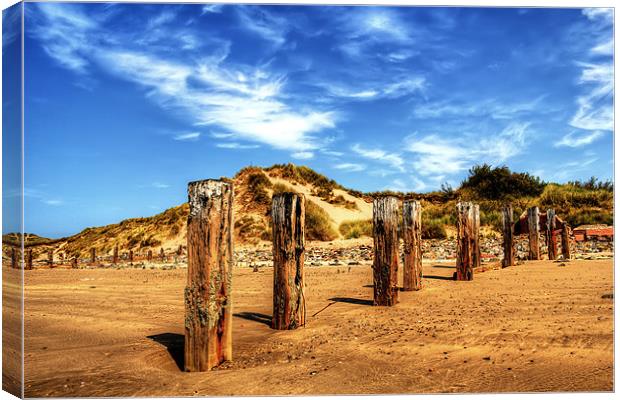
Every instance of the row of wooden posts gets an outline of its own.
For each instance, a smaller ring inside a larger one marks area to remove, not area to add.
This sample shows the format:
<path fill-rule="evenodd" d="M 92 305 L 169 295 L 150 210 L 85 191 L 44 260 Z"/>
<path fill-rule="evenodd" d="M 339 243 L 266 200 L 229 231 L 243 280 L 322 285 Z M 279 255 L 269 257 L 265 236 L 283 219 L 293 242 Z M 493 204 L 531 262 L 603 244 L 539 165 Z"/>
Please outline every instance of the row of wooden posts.
<path fill-rule="evenodd" d="M 10 255 L 12 268 L 20 268 L 20 252 L 18 247 L 11 246 L 11 253 Z M 29 270 L 33 269 L 34 258 L 33 249 L 29 248 L 26 252 L 26 256 L 24 261 L 25 269 Z M 50 267 L 55 267 L 54 252 L 52 248 L 47 251 L 47 257 L 46 264 Z M 119 264 L 119 249 L 117 245 L 113 251 L 111 259 L 113 265 Z M 97 261 L 96 249 L 91 247 L 89 261 L 91 265 L 95 265 Z M 133 250 L 129 250 L 126 254 L 126 258 L 129 263 L 134 262 L 136 259 Z M 73 268 L 78 268 L 78 256 L 73 256 L 69 260 Z M 146 260 L 150 262 L 153 260 L 153 251 L 149 249 L 146 255 Z M 166 256 L 163 248 L 160 248 L 159 258 L 162 262 Z M 179 256 L 183 254 L 183 247 L 180 245 L 175 255 Z"/>
<path fill-rule="evenodd" d="M 185 371 L 207 371 L 232 357 L 232 313 L 233 215 L 234 192 L 232 182 L 216 180 L 195 181 L 188 185 L 189 211 L 187 232 L 188 276 L 185 292 Z M 273 196 L 271 210 L 274 272 L 272 328 L 281 330 L 294 329 L 306 323 L 306 301 L 304 289 L 305 225 L 305 200 L 303 195 L 295 193 L 281 193 Z M 398 228 L 401 217 L 398 198 L 382 197 L 373 201 L 373 236 L 374 240 L 373 275 L 374 289 L 373 304 L 379 306 L 392 306 L 398 302 L 399 235 Z M 472 281 L 475 267 L 481 264 L 479 205 L 461 201 L 457 206 L 457 251 L 455 280 Z M 402 212 L 404 251 L 403 290 L 420 290 L 422 284 L 421 209 L 419 201 L 403 201 Z M 515 265 L 513 234 L 513 211 L 511 205 L 503 208 L 504 236 L 504 254 L 503 267 Z M 528 210 L 530 225 L 530 259 L 540 259 L 540 252 L 538 242 L 538 207 Z M 549 240 L 555 244 L 554 214 L 552 210 L 548 212 L 551 222 L 547 228 Z M 564 224 L 562 238 L 564 257 L 569 259 L 567 228 Z M 555 249 L 549 255 L 555 259 Z"/>

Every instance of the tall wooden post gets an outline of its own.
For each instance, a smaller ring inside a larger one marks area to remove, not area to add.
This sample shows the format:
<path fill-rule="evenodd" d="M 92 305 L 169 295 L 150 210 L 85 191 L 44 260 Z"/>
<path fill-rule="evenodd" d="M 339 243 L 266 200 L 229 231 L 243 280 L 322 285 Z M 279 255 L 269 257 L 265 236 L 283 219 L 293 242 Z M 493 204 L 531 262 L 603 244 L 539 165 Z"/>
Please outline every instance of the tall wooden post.
<path fill-rule="evenodd" d="M 26 269 L 31 270 L 33 269 L 33 251 L 32 249 L 28 249 L 26 260 Z"/>
<path fill-rule="evenodd" d="M 151 262 L 152 260 L 152 256 L 153 254 L 151 249 L 149 249 L 147 253 L 147 261 Z"/>
<path fill-rule="evenodd" d="M 513 243 L 513 227 L 514 223 L 513 218 L 513 210 L 512 205 L 505 205 L 502 210 L 503 234 L 503 247 L 504 257 L 502 263 L 502 267 L 504 268 L 515 265 L 515 255 Z"/>
<path fill-rule="evenodd" d="M 304 285 L 305 235 L 305 197 L 300 194 L 287 192 L 279 194 L 273 196 L 271 213 L 272 217 L 273 253 L 274 276 L 272 329 L 287 330 L 298 328 L 305 325 L 306 310 L 305 306 Z"/>
<path fill-rule="evenodd" d="M 50 268 L 54 266 L 54 256 L 53 249 L 49 249 L 51 250 L 48 250 L 48 264 Z"/>
<path fill-rule="evenodd" d="M 528 220 L 529 249 L 529 260 L 540 260 L 539 235 L 539 211 L 538 207 L 532 207 L 527 210 Z"/>
<path fill-rule="evenodd" d="M 116 265 L 118 263 L 119 253 L 118 245 L 114 247 L 113 258 L 112 263 Z"/>
<path fill-rule="evenodd" d="M 473 222 L 473 233 L 471 238 L 473 241 L 473 252 L 472 256 L 473 260 L 473 267 L 475 268 L 481 266 L 481 259 L 480 236 L 480 221 L 479 204 L 473 204 L 473 216 L 472 214 Z"/>
<path fill-rule="evenodd" d="M 16 247 L 12 246 L 11 247 L 11 268 L 16 269 L 18 268 L 18 252 Z"/>
<path fill-rule="evenodd" d="M 376 198 L 373 203 L 373 227 L 374 249 L 373 270 L 374 292 L 374 300 L 373 304 L 376 306 L 392 306 L 398 303 L 398 268 L 399 256 L 398 245 L 399 245 L 397 232 L 399 216 L 398 209 L 398 200 L 394 197 L 390 196 L 386 197 Z"/>
<path fill-rule="evenodd" d="M 567 222 L 563 222 L 562 227 L 561 239 L 562 247 L 562 252 L 564 260 L 570 260 L 571 256 L 570 245 L 570 229 Z"/>
<path fill-rule="evenodd" d="M 185 345 L 184 362 L 185 372 L 207 371 L 227 360 L 232 360 L 232 299 L 233 235 L 233 209 L 234 193 L 232 183 L 215 180 L 206 180 L 189 183 L 188 188 L 189 205 L 190 209 L 187 228 L 188 274 L 187 286 L 185 290 Z"/>
<path fill-rule="evenodd" d="M 90 249 L 90 262 L 93 266 L 96 262 L 96 250 L 94 247 Z"/>
<path fill-rule="evenodd" d="M 546 231 L 545 235 L 548 255 L 548 260 L 555 260 L 557 257 L 557 247 L 555 231 L 556 217 L 554 209 L 547 209 L 547 216 Z"/>
<path fill-rule="evenodd" d="M 420 290 L 422 287 L 422 262 L 421 239 L 421 207 L 419 201 L 405 201 L 403 204 L 403 228 L 404 250 L 403 289 L 407 291 Z"/>
<path fill-rule="evenodd" d="M 470 202 L 459 202 L 457 205 L 457 218 L 456 222 L 457 232 L 457 244 L 456 267 L 456 280 L 463 281 L 473 280 L 474 259 L 476 250 L 474 240 L 475 230 L 474 223 L 474 205 Z"/>

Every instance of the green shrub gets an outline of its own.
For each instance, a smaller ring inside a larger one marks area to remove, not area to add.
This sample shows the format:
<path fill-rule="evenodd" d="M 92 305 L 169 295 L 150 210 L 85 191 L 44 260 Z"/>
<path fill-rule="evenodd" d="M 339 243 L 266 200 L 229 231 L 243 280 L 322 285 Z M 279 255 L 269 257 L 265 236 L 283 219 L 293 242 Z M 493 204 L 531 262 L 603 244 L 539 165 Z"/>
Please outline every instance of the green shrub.
<path fill-rule="evenodd" d="M 358 238 L 363 236 L 372 237 L 372 222 L 369 218 L 368 220 L 345 221 L 340 224 L 339 229 L 340 232 L 345 239 L 349 239 Z"/>
<path fill-rule="evenodd" d="M 307 239 L 312 240 L 328 241 L 336 239 L 338 236 L 331 223 L 329 216 L 322 208 L 312 201 L 307 199 L 305 205 L 305 209 L 306 213 L 305 218 L 305 226 Z"/>
<path fill-rule="evenodd" d="M 493 168 L 487 164 L 473 166 L 470 170 L 468 178 L 462 182 L 461 189 L 469 189 L 480 199 L 486 199 L 495 200 L 504 199 L 509 196 L 519 197 L 528 196 L 537 196 L 542 193 L 546 185 L 540 178 L 531 175 L 527 173 L 515 173 L 505 166 Z"/>
<path fill-rule="evenodd" d="M 423 239 L 443 239 L 447 238 L 447 235 L 444 224 L 441 219 L 430 219 L 422 218 L 421 224 L 422 236 Z"/>

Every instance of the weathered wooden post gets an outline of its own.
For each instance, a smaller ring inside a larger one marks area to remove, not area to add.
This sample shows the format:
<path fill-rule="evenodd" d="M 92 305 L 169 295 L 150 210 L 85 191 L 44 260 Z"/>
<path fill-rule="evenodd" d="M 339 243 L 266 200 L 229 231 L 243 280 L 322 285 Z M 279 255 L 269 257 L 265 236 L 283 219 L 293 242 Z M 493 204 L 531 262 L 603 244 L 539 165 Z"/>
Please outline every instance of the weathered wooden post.
<path fill-rule="evenodd" d="M 545 235 L 549 260 L 555 260 L 557 257 L 557 247 L 555 231 L 556 219 L 555 211 L 552 209 L 548 209 L 547 214 L 546 233 Z"/>
<path fill-rule="evenodd" d="M 165 253 L 163 248 L 164 247 L 160 248 L 160 258 L 161 262 L 164 262 L 165 258 Z"/>
<path fill-rule="evenodd" d="M 134 255 L 133 250 L 130 249 L 128 255 L 128 261 L 131 263 L 133 263 L 134 259 Z"/>
<path fill-rule="evenodd" d="M 422 287 L 422 262 L 421 239 L 421 207 L 419 201 L 405 201 L 403 204 L 403 228 L 404 250 L 403 289 L 407 291 L 420 290 Z"/>
<path fill-rule="evenodd" d="M 376 198 L 373 202 L 373 227 L 374 249 L 373 270 L 374 292 L 374 300 L 373 304 L 376 306 L 392 306 L 398 303 L 398 264 L 399 258 L 398 243 L 399 245 L 397 232 L 399 215 L 398 210 L 398 201 L 396 197 L 389 196 L 387 197 Z"/>
<path fill-rule="evenodd" d="M 187 236 L 188 264 L 188 279 L 185 291 L 185 344 L 184 363 L 185 371 L 191 372 L 200 371 L 207 371 L 227 360 L 232 360 L 232 299 L 233 237 L 233 206 L 234 196 L 232 183 L 215 180 L 206 180 L 188 183 L 188 192 L 190 212 L 188 217 Z"/>
<path fill-rule="evenodd" d="M 118 245 L 114 247 L 113 258 L 112 262 L 113 264 L 117 264 L 118 263 L 119 253 Z"/>
<path fill-rule="evenodd" d="M 540 260 L 539 235 L 539 211 L 538 207 L 532 207 L 527 210 L 528 220 L 529 248 L 529 260 Z"/>
<path fill-rule="evenodd" d="M 33 250 L 31 249 L 29 249 L 27 253 L 26 262 L 26 269 L 31 270 L 33 269 Z"/>
<path fill-rule="evenodd" d="M 16 247 L 12 246 L 11 247 L 11 256 L 10 254 L 11 260 L 11 268 L 16 269 L 18 268 L 18 253 Z"/>
<path fill-rule="evenodd" d="M 273 312 L 271 328 L 281 330 L 291 330 L 305 325 L 306 312 L 304 290 L 305 231 L 305 197 L 300 194 L 287 192 L 273 195 L 271 212 L 272 220 L 273 258 L 274 272 L 273 301 Z"/>
<path fill-rule="evenodd" d="M 181 256 L 183 253 L 183 249 L 182 245 L 179 245 L 179 246 L 177 250 L 177 256 Z"/>
<path fill-rule="evenodd" d="M 71 266 L 73 269 L 77 269 L 78 267 L 78 256 L 76 255 L 71 258 Z"/>
<path fill-rule="evenodd" d="M 152 260 L 152 258 L 153 254 L 151 249 L 149 249 L 147 253 L 147 261 L 151 262 Z"/>
<path fill-rule="evenodd" d="M 570 245 L 570 229 L 567 222 L 563 222 L 562 227 L 561 239 L 563 259 L 566 260 L 570 260 L 571 256 Z"/>
<path fill-rule="evenodd" d="M 464 281 L 473 280 L 474 256 L 475 252 L 474 239 L 474 205 L 470 202 L 459 202 L 457 205 L 457 217 L 456 221 L 457 235 L 456 273 L 455 280 Z"/>
<path fill-rule="evenodd" d="M 513 218 L 513 212 L 512 205 L 509 204 L 504 206 L 502 210 L 503 234 L 503 249 L 504 255 L 502 263 L 502 267 L 504 268 L 515 265 L 515 255 L 513 243 L 513 227 L 514 223 Z"/>
<path fill-rule="evenodd" d="M 480 236 L 480 221 L 479 204 L 473 204 L 472 214 L 473 228 L 473 233 L 471 238 L 473 241 L 473 251 L 472 255 L 474 268 L 481 266 L 481 259 Z"/>
<path fill-rule="evenodd" d="M 48 264 L 51 269 L 54 265 L 54 256 L 53 249 L 49 249 L 51 250 L 48 250 Z"/>
<path fill-rule="evenodd" d="M 96 250 L 94 247 L 90 249 L 90 262 L 93 266 L 96 262 Z"/>

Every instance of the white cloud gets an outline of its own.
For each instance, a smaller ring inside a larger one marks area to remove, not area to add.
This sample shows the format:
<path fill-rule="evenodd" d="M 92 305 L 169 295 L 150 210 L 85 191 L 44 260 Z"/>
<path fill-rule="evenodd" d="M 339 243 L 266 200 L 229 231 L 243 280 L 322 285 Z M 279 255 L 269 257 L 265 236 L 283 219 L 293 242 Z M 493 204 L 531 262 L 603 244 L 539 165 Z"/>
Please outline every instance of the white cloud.
<path fill-rule="evenodd" d="M 569 124 L 573 127 L 586 130 L 613 130 L 613 96 L 614 92 L 613 69 L 613 63 L 607 63 L 595 64 L 587 63 L 579 63 L 583 68 L 578 83 L 587 87 L 589 90 L 576 98 L 578 109 Z"/>
<path fill-rule="evenodd" d="M 164 183 L 158 182 L 153 182 L 151 186 L 154 188 L 159 189 L 165 189 L 170 187 L 170 185 Z"/>
<path fill-rule="evenodd" d="M 222 11 L 223 5 L 221 4 L 207 4 L 202 7 L 202 11 L 201 15 L 203 15 L 209 13 L 221 13 Z"/>
<path fill-rule="evenodd" d="M 64 204 L 64 203 L 62 200 L 58 199 L 46 199 L 42 200 L 42 202 L 48 205 L 53 206 L 60 206 Z"/>
<path fill-rule="evenodd" d="M 334 166 L 335 169 L 341 170 L 349 172 L 358 172 L 362 171 L 366 169 L 366 165 L 362 164 L 354 163 L 342 163 Z"/>
<path fill-rule="evenodd" d="M 409 176 L 409 182 L 407 182 L 402 179 L 394 179 L 390 184 L 385 187 L 385 189 L 390 190 L 404 192 L 420 192 L 426 188 L 427 188 L 427 184 L 421 180 L 413 176 Z"/>
<path fill-rule="evenodd" d="M 600 24 L 608 25 L 613 24 L 613 20 L 614 12 L 613 8 L 586 8 L 582 10 L 582 14 L 592 21 L 602 23 Z"/>
<path fill-rule="evenodd" d="M 418 118 L 424 118 L 467 117 L 479 117 L 488 116 L 497 119 L 512 119 L 518 116 L 527 114 L 536 111 L 547 110 L 549 109 L 541 106 L 542 101 L 546 98 L 546 95 L 541 95 L 533 99 L 519 102 L 507 102 L 494 99 L 490 99 L 479 101 L 469 101 L 446 100 L 435 102 L 430 102 L 421 104 L 415 107 L 413 111 L 413 115 Z"/>
<path fill-rule="evenodd" d="M 199 139 L 202 133 L 198 132 L 190 132 L 188 133 L 184 133 L 174 136 L 174 140 L 181 141 L 195 141 Z"/>
<path fill-rule="evenodd" d="M 304 152 L 296 152 L 291 154 L 291 157 L 302 160 L 312 159 L 314 157 L 314 153 L 312 152 L 302 151 Z"/>
<path fill-rule="evenodd" d="M 405 150 L 414 154 L 415 158 L 413 162 L 414 169 L 423 176 L 435 175 L 439 176 L 455 174 L 467 169 L 474 163 L 481 163 L 485 162 L 493 164 L 501 163 L 518 154 L 523 150 L 526 144 L 527 130 L 530 124 L 524 123 L 512 123 L 496 135 L 481 137 L 445 137 L 435 134 L 420 136 L 416 134 L 408 136 L 405 140 Z"/>
<path fill-rule="evenodd" d="M 585 132 L 579 133 L 574 131 L 567 134 L 562 137 L 562 139 L 554 144 L 555 147 L 571 147 L 573 148 L 582 147 L 590 144 L 604 135 L 604 132 L 600 131 L 595 131 Z"/>
<path fill-rule="evenodd" d="M 404 172 L 404 161 L 400 155 L 395 153 L 390 153 L 385 151 L 381 149 L 371 149 L 363 147 L 359 144 L 356 144 L 351 147 L 352 151 L 365 158 L 377 161 L 391 166 L 401 172 Z"/>
<path fill-rule="evenodd" d="M 596 55 L 600 55 L 613 56 L 614 50 L 614 44 L 613 39 L 609 39 L 608 41 L 601 42 L 591 49 L 591 52 Z"/>
<path fill-rule="evenodd" d="M 211 53 L 205 52 L 200 60 L 193 57 L 188 61 L 178 56 L 176 51 L 184 42 L 177 40 L 164 52 L 153 44 L 139 46 L 140 50 L 124 47 L 124 37 L 115 37 L 107 30 L 105 37 L 98 33 L 96 24 L 82 13 L 78 4 L 38 3 L 43 17 L 38 19 L 36 26 L 37 35 L 50 55 L 64 66 L 77 72 L 84 73 L 90 65 L 94 64 L 121 79 L 133 82 L 146 90 L 147 97 L 159 104 L 163 108 L 181 113 L 190 118 L 195 126 L 212 126 L 223 130 L 229 138 L 266 144 L 274 148 L 299 153 L 307 153 L 324 147 L 329 140 L 314 135 L 334 127 L 337 117 L 334 111 L 314 109 L 303 104 L 290 105 L 286 103 L 289 98 L 284 91 L 286 75 L 272 73 L 264 66 L 250 66 L 227 62 L 229 42 L 216 43 Z M 242 18 L 250 18 L 245 27 L 278 41 L 287 24 L 285 20 L 270 14 L 261 7 L 239 7 Z M 187 135 L 176 140 L 189 140 L 196 139 L 195 135 Z"/>
<path fill-rule="evenodd" d="M 256 34 L 268 41 L 272 42 L 277 47 L 282 46 L 286 41 L 286 36 L 290 28 L 289 24 L 285 18 L 273 14 L 269 12 L 263 7 L 252 5 L 237 7 L 237 13 L 243 28 Z"/>
<path fill-rule="evenodd" d="M 216 147 L 220 148 L 231 149 L 253 149 L 261 147 L 258 145 L 243 144 L 236 142 L 227 142 L 225 143 L 218 143 L 217 142 Z"/>

